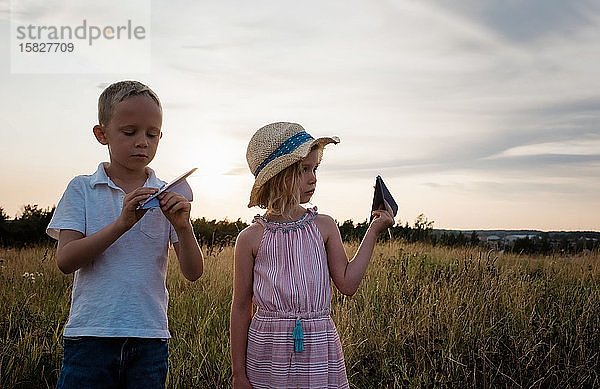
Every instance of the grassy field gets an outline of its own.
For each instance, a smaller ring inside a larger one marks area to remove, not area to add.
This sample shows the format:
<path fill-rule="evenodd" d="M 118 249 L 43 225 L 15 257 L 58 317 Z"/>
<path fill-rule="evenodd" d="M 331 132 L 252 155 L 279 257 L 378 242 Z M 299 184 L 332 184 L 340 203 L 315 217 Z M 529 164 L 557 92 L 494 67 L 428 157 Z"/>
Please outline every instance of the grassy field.
<path fill-rule="evenodd" d="M 344 349 L 350 383 L 355 388 L 388 387 L 470 387 L 497 388 L 600 387 L 600 253 L 594 252 L 579 256 L 532 258 L 481 252 L 477 249 L 452 249 L 394 242 L 379 245 L 359 292 L 351 299 L 334 292 L 332 309 Z M 61 335 L 68 313 L 72 278 L 61 274 L 56 268 L 53 248 L 38 247 L 24 250 L 0 250 L 0 388 L 53 387 L 56 383 L 62 352 Z M 205 275 L 194 284 L 183 280 L 172 257 L 168 278 L 171 301 L 169 315 L 171 332 L 169 388 L 220 388 L 230 386 L 228 327 L 232 280 L 232 248 L 228 247 L 216 255 L 206 258 Z M 357 247 L 349 244 L 346 250 L 351 254 Z"/>

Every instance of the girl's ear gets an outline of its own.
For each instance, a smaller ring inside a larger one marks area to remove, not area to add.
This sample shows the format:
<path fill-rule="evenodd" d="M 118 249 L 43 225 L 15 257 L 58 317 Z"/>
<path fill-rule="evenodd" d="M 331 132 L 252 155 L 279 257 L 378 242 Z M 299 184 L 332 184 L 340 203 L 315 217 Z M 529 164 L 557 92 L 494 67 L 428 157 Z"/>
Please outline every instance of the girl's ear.
<path fill-rule="evenodd" d="M 101 125 L 95 125 L 93 128 L 93 132 L 95 136 L 99 143 L 103 145 L 107 145 L 108 143 L 108 139 L 107 139 L 105 131 Z"/>

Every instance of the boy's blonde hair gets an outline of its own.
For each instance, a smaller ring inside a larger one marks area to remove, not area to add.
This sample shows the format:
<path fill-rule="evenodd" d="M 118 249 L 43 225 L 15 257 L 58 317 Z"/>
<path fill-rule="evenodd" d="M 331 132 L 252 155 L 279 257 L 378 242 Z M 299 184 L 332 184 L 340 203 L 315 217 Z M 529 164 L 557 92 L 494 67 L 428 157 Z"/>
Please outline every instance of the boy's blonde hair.
<path fill-rule="evenodd" d="M 286 168 L 270 179 L 258 189 L 257 198 L 258 206 L 267 210 L 267 213 L 271 215 L 280 216 L 291 219 L 294 208 L 300 204 L 300 185 L 302 170 L 302 165 L 303 159 Z M 316 144 L 310 150 L 318 150 L 318 162 L 320 163 L 323 153 L 323 146 Z"/>
<path fill-rule="evenodd" d="M 159 99 L 155 92 L 141 82 L 130 80 L 116 82 L 110 85 L 103 91 L 98 100 L 98 116 L 99 124 L 106 125 L 110 122 L 115 108 L 117 104 L 133 96 L 146 96 L 155 101 L 159 108 L 162 110 L 161 104 Z"/>

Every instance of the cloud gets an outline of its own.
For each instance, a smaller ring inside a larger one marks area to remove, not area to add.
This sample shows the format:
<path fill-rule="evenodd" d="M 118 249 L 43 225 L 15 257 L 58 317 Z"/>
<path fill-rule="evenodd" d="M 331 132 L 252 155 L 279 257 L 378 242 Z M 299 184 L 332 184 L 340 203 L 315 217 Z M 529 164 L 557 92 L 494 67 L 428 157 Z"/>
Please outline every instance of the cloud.
<path fill-rule="evenodd" d="M 593 136 L 586 136 L 576 139 L 559 142 L 551 142 L 523 145 L 505 150 L 499 154 L 488 157 L 491 159 L 496 159 L 504 157 L 516 157 L 532 155 L 597 155 L 600 150 L 600 134 Z"/>
<path fill-rule="evenodd" d="M 583 88 L 590 80 L 589 74 L 580 74 L 568 51 L 593 52 L 598 43 L 577 37 L 578 31 L 595 23 L 597 11 L 591 1 L 572 3 L 554 1 L 508 2 L 463 0 L 455 2 L 430 1 L 428 6 L 422 4 L 353 2 L 351 8 L 332 2 L 317 14 L 304 7 L 285 8 L 274 2 L 247 12 L 229 5 L 195 5 L 175 24 L 160 24 L 175 36 L 175 46 L 189 48 L 177 57 L 165 56 L 171 68 L 188 77 L 189 86 L 198 85 L 198 97 L 204 112 L 225 109 L 229 103 L 235 118 L 214 111 L 220 132 L 245 143 L 255 128 L 271 119 L 299 120 L 305 117 L 317 124 L 315 128 L 341 128 L 342 148 L 356 154 L 354 161 L 334 161 L 330 168 L 366 176 L 382 168 L 391 169 L 398 175 L 458 171 L 485 171 L 492 174 L 530 169 L 549 171 L 548 166 L 584 164 L 591 161 L 579 160 L 577 150 L 568 151 L 577 142 L 597 132 L 600 98 L 593 88 Z M 381 140 L 377 153 L 359 146 Z M 558 39 L 557 34 L 564 30 L 573 31 Z M 230 90 L 210 95 L 224 86 Z M 565 146 L 564 156 L 554 151 Z M 332 15 L 345 22 L 332 23 Z M 555 145 L 553 150 L 543 149 L 549 144 Z M 170 18 L 168 11 L 159 15 Z"/>
<path fill-rule="evenodd" d="M 539 181 L 526 180 L 520 179 L 496 181 L 489 179 L 485 180 L 461 181 L 451 181 L 442 183 L 430 182 L 426 182 L 420 185 L 437 192 L 448 193 L 461 193 L 466 196 L 488 196 L 491 198 L 501 198 L 505 200 L 514 200 L 535 197 L 541 202 L 545 201 L 548 197 L 572 199 L 575 198 L 594 198 L 593 192 L 599 190 L 598 185 L 586 183 L 564 181 L 562 182 L 556 180 L 552 181 L 543 180 Z"/>
<path fill-rule="evenodd" d="M 90 21 L 117 22 L 121 23 L 122 19 L 133 18 L 135 21 L 140 19 L 149 21 L 150 9 L 150 2 L 145 0 L 126 2 L 111 0 L 101 3 L 97 3 L 82 1 L 74 1 L 66 3 L 56 0 L 45 1 L 35 0 L 21 0 L 10 2 L 11 17 L 14 21 L 45 25 L 66 25 L 79 24 L 84 20 Z"/>
<path fill-rule="evenodd" d="M 177 131 L 167 132 L 163 145 L 169 156 L 159 161 L 177 173 L 176 165 L 204 164 L 203 153 L 217 153 L 224 169 L 212 175 L 227 175 L 230 181 L 251 177 L 243 158 L 248 140 L 256 129 L 272 120 L 300 121 L 313 135 L 339 135 L 343 142 L 328 152 L 319 174 L 352 192 L 378 174 L 415 188 L 415 204 L 435 190 L 455 190 L 459 199 L 475 199 L 480 191 L 493 199 L 495 191 L 507 199 L 511 192 L 534 193 L 596 193 L 599 172 L 600 128 L 600 42 L 597 38 L 600 8 L 594 0 L 573 2 L 553 0 L 510 1 L 476 0 L 383 1 L 285 2 L 269 0 L 251 4 L 240 2 L 156 2 L 152 4 L 152 71 L 146 81 L 159 93 L 165 108 L 165 125 Z M 57 124 L 52 133 L 87 123 L 93 117 L 96 98 L 108 76 L 17 78 L 6 72 L 0 79 L 9 86 L 0 95 L 11 112 L 5 121 L 16 128 L 46 128 L 22 112 L 22 101 L 55 115 L 54 111 L 74 122 Z M 71 14 L 67 5 L 50 10 L 40 1 L 28 11 L 41 17 L 49 10 L 52 16 Z M 87 7 L 86 15 L 95 12 Z"/>
<path fill-rule="evenodd" d="M 383 162 L 378 161 L 362 163 L 340 165 L 335 163 L 328 163 L 326 170 L 327 175 L 333 175 L 343 178 L 365 178 L 373 176 L 383 171 L 388 177 L 404 177 L 431 174 L 435 175 L 451 173 L 471 174 L 475 175 L 512 176 L 523 176 L 532 175 L 533 179 L 537 177 L 590 177 L 600 175 L 600 154 L 590 155 L 544 154 L 540 155 L 516 156 L 492 159 L 454 160 L 441 161 L 437 160 L 394 160 Z M 580 169 L 588 170 L 587 174 Z"/>
<path fill-rule="evenodd" d="M 10 1 L 6 0 L 2 0 L 4 1 L 0 1 L 0 20 L 9 20 L 10 14 Z"/>
<path fill-rule="evenodd" d="M 566 35 L 572 35 L 581 28 L 592 25 L 597 22 L 600 8 L 595 0 L 582 0 L 574 2 L 559 0 L 498 1 L 494 0 L 462 0 L 449 2 L 441 0 L 430 1 L 438 6 L 469 20 L 474 20 L 505 39 L 518 44 L 528 44 L 543 40 L 549 36 Z"/>
<path fill-rule="evenodd" d="M 250 173 L 249 169 L 246 167 L 236 167 L 228 170 L 227 172 L 223 173 L 224 175 L 241 176 L 249 175 Z"/>
<path fill-rule="evenodd" d="M 530 116 L 541 119 L 548 118 L 555 120 L 559 118 L 563 118 L 570 123 L 588 125 L 592 128 L 595 128 L 600 116 L 600 94 L 595 93 L 594 95 L 571 99 L 569 98 L 560 98 L 560 96 L 556 96 L 556 100 L 539 106 L 528 107 L 527 109 L 515 110 L 515 115 L 522 116 Z"/>
<path fill-rule="evenodd" d="M 165 110 L 192 110 L 196 108 L 196 106 L 193 102 L 173 101 L 161 101 L 162 106 L 164 111 Z"/>

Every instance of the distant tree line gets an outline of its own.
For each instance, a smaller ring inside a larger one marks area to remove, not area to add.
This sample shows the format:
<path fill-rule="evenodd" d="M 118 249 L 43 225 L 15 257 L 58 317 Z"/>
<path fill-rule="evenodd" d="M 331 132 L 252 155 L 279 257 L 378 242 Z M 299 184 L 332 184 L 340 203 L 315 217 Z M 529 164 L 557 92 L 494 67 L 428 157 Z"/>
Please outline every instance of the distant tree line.
<path fill-rule="evenodd" d="M 389 229 L 388 234 L 383 235 L 379 238 L 382 242 L 390 239 L 397 240 L 403 240 L 409 242 L 422 242 L 429 243 L 433 245 L 456 246 L 477 246 L 480 242 L 479 238 L 476 232 L 466 235 L 461 232 L 445 232 L 439 233 L 433 229 L 434 221 L 429 220 L 424 214 L 420 214 L 411 226 L 408 222 L 403 223 L 399 223 Z M 341 235 L 344 241 L 360 241 L 366 232 L 368 225 L 367 221 L 362 222 L 355 225 L 352 220 L 346 220 L 339 226 Z"/>
<path fill-rule="evenodd" d="M 53 243 L 52 239 L 44 232 L 54 212 L 55 207 L 43 209 L 36 205 L 25 205 L 20 215 L 11 220 L 0 206 L 0 247 L 23 247 L 47 243 Z M 192 220 L 193 229 L 200 245 L 209 255 L 220 251 L 225 247 L 234 243 L 239 232 L 249 225 L 239 219 L 234 221 L 224 220 L 209 220 L 203 217 Z M 407 222 L 404 226 L 398 225 L 390 228 L 389 233 L 381 236 L 380 240 L 397 239 L 402 239 L 409 242 L 429 242 L 435 244 L 461 245 L 469 243 L 460 236 L 449 235 L 435 236 L 432 229 L 433 221 L 429 221 L 422 213 L 410 227 Z M 366 220 L 355 225 L 352 220 L 346 220 L 339 226 L 342 239 L 347 242 L 360 241 L 366 232 L 369 224 Z"/>
<path fill-rule="evenodd" d="M 587 238 L 584 233 L 578 238 L 568 238 L 567 236 L 557 237 L 550 237 L 548 233 L 543 233 L 538 236 L 519 238 L 507 245 L 504 245 L 504 249 L 515 253 L 534 254 L 549 254 L 557 252 L 568 253 L 577 253 L 589 250 L 600 250 L 600 240 Z"/>
<path fill-rule="evenodd" d="M 55 207 L 43 209 L 36 205 L 25 205 L 20 215 L 11 220 L 0 206 L 0 247 L 23 247 L 41 244 L 51 244 L 55 242 L 44 232 L 54 212 Z M 388 233 L 380 236 L 380 241 L 395 240 L 403 240 L 407 242 L 421 242 L 452 247 L 465 246 L 477 246 L 483 244 L 475 231 L 469 234 L 451 231 L 437 231 L 433 229 L 434 221 L 429 220 L 424 214 L 420 214 L 411 226 L 407 221 L 403 224 L 399 223 L 389 229 Z M 203 217 L 192 220 L 193 229 L 199 243 L 208 255 L 220 252 L 224 248 L 234 243 L 239 232 L 249 225 L 239 219 L 234 221 L 224 220 L 209 220 Z M 552 252 L 580 252 L 584 250 L 599 249 L 600 241 L 581 238 L 576 240 L 563 236 L 559 239 L 549 237 L 548 233 L 542 233 L 540 237 L 517 239 L 509 246 L 504 246 L 503 249 L 519 253 L 533 254 L 537 253 L 546 254 Z M 365 234 L 369 224 L 367 220 L 356 224 L 351 219 L 338 224 L 343 242 L 359 242 Z"/>
<path fill-rule="evenodd" d="M 417 218 L 411 227 L 407 222 L 403 225 L 399 223 L 389 229 L 387 234 L 382 234 L 379 239 L 383 241 L 401 239 L 410 242 L 430 242 L 434 239 L 433 232 L 433 221 L 429 221 L 422 213 Z M 352 220 L 346 220 L 341 225 L 338 223 L 342 240 L 348 242 L 359 242 L 364 236 L 370 223 L 366 220 L 355 225 Z"/>
<path fill-rule="evenodd" d="M 42 209 L 35 205 L 25 205 L 20 215 L 11 221 L 3 208 L 0 207 L 0 246 L 5 247 L 22 247 L 46 243 L 52 240 L 45 232 L 47 226 L 53 214 L 55 208 Z"/>
<path fill-rule="evenodd" d="M 1 206 L 0 209 L 0 247 L 23 247 L 32 246 L 40 244 L 51 244 L 55 242 L 45 232 L 54 212 L 55 207 L 43 209 L 36 205 L 25 205 L 20 215 L 11 220 Z M 211 253 L 215 250 L 220 251 L 226 246 L 233 243 L 238 233 L 248 225 L 239 219 L 231 223 L 226 219 L 221 221 L 211 220 L 204 218 L 192 219 L 193 228 L 200 245 Z"/>
<path fill-rule="evenodd" d="M 193 230 L 198 242 L 208 256 L 219 252 L 225 247 L 233 244 L 239 232 L 249 225 L 238 218 L 234 223 L 227 220 L 227 219 L 219 221 L 215 220 L 208 220 L 204 217 L 192 220 Z"/>
<path fill-rule="evenodd" d="M 600 250 L 600 239 L 594 238 L 599 235 L 595 233 L 550 233 L 544 232 L 531 237 L 518 238 L 508 243 L 503 244 L 495 249 L 522 254 L 540 254 L 544 255 L 554 253 L 577 253 L 589 250 Z M 482 241 L 476 231 L 469 232 L 437 230 L 433 229 L 434 222 L 427 219 L 424 214 L 419 214 L 412 226 L 407 223 L 400 223 L 389 229 L 389 233 L 380 237 L 381 242 L 391 239 L 398 239 L 410 242 L 424 242 L 429 244 L 453 247 L 480 246 L 490 248 L 485 240 Z M 368 222 L 364 221 L 355 225 L 351 220 L 346 220 L 339 226 L 343 241 L 360 241 L 368 228 Z"/>

